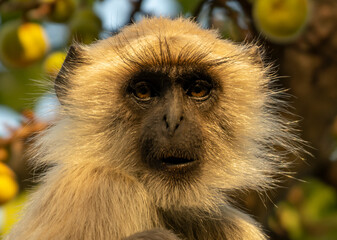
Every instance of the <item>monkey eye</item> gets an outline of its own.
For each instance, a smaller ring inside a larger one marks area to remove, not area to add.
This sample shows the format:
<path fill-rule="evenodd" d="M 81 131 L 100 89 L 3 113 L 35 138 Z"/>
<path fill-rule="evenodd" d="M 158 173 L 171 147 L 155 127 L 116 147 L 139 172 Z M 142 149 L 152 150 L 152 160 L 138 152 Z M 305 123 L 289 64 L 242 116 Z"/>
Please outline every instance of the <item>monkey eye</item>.
<path fill-rule="evenodd" d="M 153 98 L 154 92 L 150 84 L 146 82 L 138 82 L 138 84 L 137 82 L 133 88 L 133 93 L 136 98 L 143 101 L 146 101 L 151 99 L 152 96 Z"/>
<path fill-rule="evenodd" d="M 207 99 L 209 95 L 212 88 L 211 84 L 209 82 L 202 80 L 197 80 L 199 81 L 195 81 L 187 90 L 187 95 L 191 96 L 191 97 L 199 100 L 203 100 Z"/>

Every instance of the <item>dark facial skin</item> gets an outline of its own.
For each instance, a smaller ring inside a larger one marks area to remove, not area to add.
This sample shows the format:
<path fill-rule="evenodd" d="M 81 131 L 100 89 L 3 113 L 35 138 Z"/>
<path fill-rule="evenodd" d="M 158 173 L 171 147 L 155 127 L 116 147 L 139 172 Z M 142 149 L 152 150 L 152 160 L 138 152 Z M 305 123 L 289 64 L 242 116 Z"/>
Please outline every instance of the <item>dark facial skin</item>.
<path fill-rule="evenodd" d="M 203 114 L 208 109 L 212 107 L 211 100 L 214 96 L 216 91 L 215 83 L 207 73 L 194 71 L 182 73 L 169 74 L 159 71 L 146 71 L 137 74 L 131 78 L 127 91 L 132 103 L 133 107 L 138 114 L 142 115 L 141 122 L 141 133 L 140 144 L 142 160 L 151 168 L 165 172 L 181 174 L 189 172 L 193 169 L 197 168 L 202 161 L 202 147 L 203 139 L 200 125 L 198 119 L 198 115 Z"/>

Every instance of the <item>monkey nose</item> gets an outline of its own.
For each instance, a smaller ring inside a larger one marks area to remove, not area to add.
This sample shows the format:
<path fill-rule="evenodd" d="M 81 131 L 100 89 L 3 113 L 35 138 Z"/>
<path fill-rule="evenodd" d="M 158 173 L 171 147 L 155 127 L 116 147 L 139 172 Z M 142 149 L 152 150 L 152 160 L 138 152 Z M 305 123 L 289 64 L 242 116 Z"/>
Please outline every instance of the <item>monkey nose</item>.
<path fill-rule="evenodd" d="M 173 136 L 183 120 L 183 116 L 181 114 L 180 116 L 174 115 L 167 115 L 165 114 L 163 118 L 164 123 L 165 125 L 165 129 L 167 133 L 169 136 Z"/>

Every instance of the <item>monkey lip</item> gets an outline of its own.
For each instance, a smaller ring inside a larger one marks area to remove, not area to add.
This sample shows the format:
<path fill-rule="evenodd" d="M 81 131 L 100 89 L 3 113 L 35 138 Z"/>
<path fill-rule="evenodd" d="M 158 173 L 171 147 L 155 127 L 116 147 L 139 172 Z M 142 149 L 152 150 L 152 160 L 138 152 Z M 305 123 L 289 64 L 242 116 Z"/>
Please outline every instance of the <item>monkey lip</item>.
<path fill-rule="evenodd" d="M 182 158 L 176 157 L 166 157 L 168 158 L 163 158 L 161 159 L 162 165 L 163 167 L 171 169 L 179 168 L 183 168 L 187 167 L 191 165 L 195 162 L 195 159 Z"/>

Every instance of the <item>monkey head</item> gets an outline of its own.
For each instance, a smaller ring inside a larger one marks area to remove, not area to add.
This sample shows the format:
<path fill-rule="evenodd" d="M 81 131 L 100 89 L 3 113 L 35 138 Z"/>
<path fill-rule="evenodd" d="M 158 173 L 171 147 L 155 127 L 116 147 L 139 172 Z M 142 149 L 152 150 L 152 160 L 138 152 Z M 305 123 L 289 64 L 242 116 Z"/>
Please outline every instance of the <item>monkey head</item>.
<path fill-rule="evenodd" d="M 88 46 L 84 46 L 76 44 L 71 47 L 62 68 L 55 81 L 55 90 L 61 104 L 61 109 L 58 122 L 50 131 L 54 136 L 45 139 L 51 147 L 58 147 L 64 156 L 64 160 L 56 159 L 50 153 L 48 161 L 60 164 L 73 164 L 80 161 L 112 168 L 124 175 L 137 180 L 143 185 L 154 204 L 163 209 L 180 208 L 186 206 L 199 206 L 204 209 L 211 208 L 227 201 L 233 192 L 249 189 L 261 190 L 274 184 L 273 175 L 285 167 L 280 151 L 276 153 L 276 149 L 291 149 L 288 139 L 293 138 L 291 131 L 286 131 L 289 125 L 280 115 L 281 102 L 278 98 L 278 94 L 271 86 L 270 69 L 263 64 L 257 46 L 238 45 L 221 39 L 215 31 L 202 29 L 191 21 L 182 19 L 172 20 L 162 19 L 145 19 L 134 25 L 126 27 L 117 35 Z M 64 147 L 70 145 L 74 148 Z"/>

